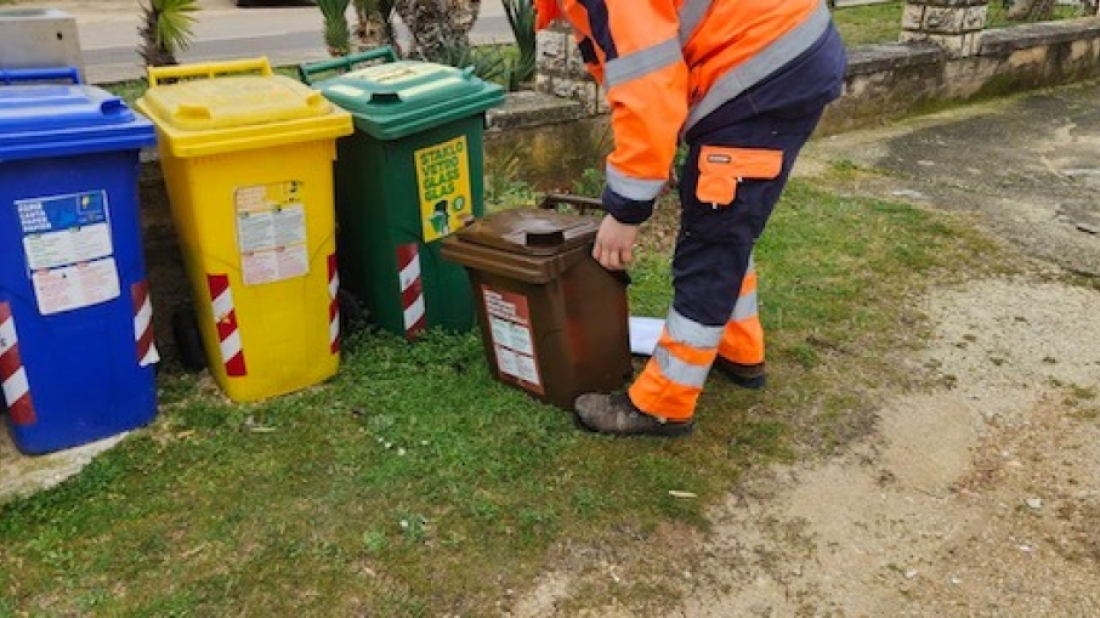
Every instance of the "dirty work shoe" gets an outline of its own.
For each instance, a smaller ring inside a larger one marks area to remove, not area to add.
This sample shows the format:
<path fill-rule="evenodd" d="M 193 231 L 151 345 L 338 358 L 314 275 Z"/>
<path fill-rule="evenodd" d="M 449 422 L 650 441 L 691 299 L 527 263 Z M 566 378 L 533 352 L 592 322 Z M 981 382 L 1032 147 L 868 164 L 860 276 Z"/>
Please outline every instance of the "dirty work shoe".
<path fill-rule="evenodd" d="M 653 416 L 643 413 L 634 406 L 626 394 L 604 394 L 590 393 L 579 396 L 575 404 L 578 421 L 588 430 L 609 435 L 622 436 L 649 435 L 667 437 L 677 437 L 690 434 L 693 429 L 693 421 L 681 422 L 664 421 Z"/>
<path fill-rule="evenodd" d="M 718 356 L 714 363 L 714 368 L 736 385 L 748 389 L 761 389 L 765 387 L 766 383 L 765 365 L 763 362 L 751 365 L 738 364 Z"/>

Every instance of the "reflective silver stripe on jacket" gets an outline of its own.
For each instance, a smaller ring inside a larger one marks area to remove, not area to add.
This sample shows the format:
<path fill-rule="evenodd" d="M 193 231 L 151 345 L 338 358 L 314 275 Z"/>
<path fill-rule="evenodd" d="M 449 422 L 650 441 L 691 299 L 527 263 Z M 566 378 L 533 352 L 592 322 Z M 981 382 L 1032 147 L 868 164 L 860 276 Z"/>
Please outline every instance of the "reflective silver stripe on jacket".
<path fill-rule="evenodd" d="M 682 50 L 703 20 L 710 8 L 713 0 L 686 0 L 678 12 L 680 25 L 678 38 L 659 43 L 626 56 L 607 61 L 605 65 L 605 80 L 607 89 L 663 68 L 675 62 L 683 60 Z"/>
<path fill-rule="evenodd" d="M 683 61 L 681 47 L 679 41 L 673 38 L 621 57 L 605 62 L 604 77 L 606 88 L 610 89 L 618 85 L 660 70 L 673 64 Z"/>
<path fill-rule="evenodd" d="M 713 0 L 685 0 L 679 11 L 679 19 L 680 23 L 679 40 L 682 49 L 686 45 L 708 12 L 712 4 Z"/>
<path fill-rule="evenodd" d="M 683 132 L 687 132 L 695 124 L 717 109 L 723 104 L 736 97 L 774 72 L 776 68 L 786 65 L 808 49 L 826 32 L 831 20 L 831 15 L 825 2 L 821 2 L 818 7 L 807 20 L 772 43 L 741 65 L 734 67 L 720 78 L 711 88 L 704 98 L 690 110 Z"/>
<path fill-rule="evenodd" d="M 666 181 L 664 179 L 656 180 L 634 178 L 620 171 L 609 162 L 606 165 L 606 186 L 617 194 L 631 200 L 642 201 L 655 199 L 660 193 Z"/>

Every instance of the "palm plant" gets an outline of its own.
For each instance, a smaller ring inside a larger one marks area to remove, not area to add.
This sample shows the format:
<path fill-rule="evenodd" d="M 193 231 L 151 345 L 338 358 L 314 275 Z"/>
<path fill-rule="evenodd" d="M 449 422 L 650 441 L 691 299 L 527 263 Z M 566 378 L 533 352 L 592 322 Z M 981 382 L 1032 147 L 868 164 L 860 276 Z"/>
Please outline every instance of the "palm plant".
<path fill-rule="evenodd" d="M 177 51 L 185 50 L 193 39 L 192 27 L 195 20 L 193 13 L 199 10 L 196 0 L 148 0 L 148 4 L 141 4 L 141 23 L 138 30 L 141 38 L 141 44 L 138 51 L 147 66 L 162 66 L 179 64 L 175 56 Z"/>
<path fill-rule="evenodd" d="M 394 49 L 400 55 L 400 48 L 393 22 L 396 6 L 396 0 L 353 0 L 353 5 L 356 18 L 355 35 L 361 47 L 366 49 L 387 45 Z"/>
<path fill-rule="evenodd" d="M 498 47 L 476 47 L 469 44 L 455 43 L 453 44 L 441 44 L 436 48 L 433 56 L 424 58 L 428 61 L 463 69 L 468 68 L 472 69 L 473 74 L 486 81 L 495 82 L 502 82 L 508 76 L 510 68 L 508 60 Z"/>
<path fill-rule="evenodd" d="M 509 77 L 509 90 L 514 91 L 519 89 L 522 84 L 530 81 L 534 77 L 536 68 L 536 49 L 537 41 L 535 28 L 536 14 L 532 0 L 504 0 L 503 3 L 507 18 L 516 41 L 519 54 Z"/>
<path fill-rule="evenodd" d="M 335 57 L 348 55 L 351 50 L 351 36 L 346 14 L 350 0 L 317 0 L 317 4 L 323 15 L 324 25 L 324 38 L 329 54 Z"/>
<path fill-rule="evenodd" d="M 440 62 L 443 55 L 453 55 L 453 51 L 447 50 L 463 49 L 470 46 L 469 33 L 479 16 L 481 0 L 396 0 L 396 10 L 402 21 L 409 29 L 412 41 L 408 51 L 410 55 L 429 61 Z"/>

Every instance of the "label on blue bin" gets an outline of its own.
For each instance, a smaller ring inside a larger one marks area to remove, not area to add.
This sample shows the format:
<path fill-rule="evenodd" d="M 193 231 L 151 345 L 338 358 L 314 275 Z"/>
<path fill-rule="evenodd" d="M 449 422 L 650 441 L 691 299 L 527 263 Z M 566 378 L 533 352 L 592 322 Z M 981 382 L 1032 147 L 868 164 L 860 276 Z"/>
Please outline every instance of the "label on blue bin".
<path fill-rule="evenodd" d="M 28 273 L 33 285 L 40 314 L 49 315 L 102 303 L 118 297 L 120 293 L 120 282 L 113 250 L 109 208 L 105 190 L 18 200 L 15 204 L 21 228 L 23 247 Z"/>

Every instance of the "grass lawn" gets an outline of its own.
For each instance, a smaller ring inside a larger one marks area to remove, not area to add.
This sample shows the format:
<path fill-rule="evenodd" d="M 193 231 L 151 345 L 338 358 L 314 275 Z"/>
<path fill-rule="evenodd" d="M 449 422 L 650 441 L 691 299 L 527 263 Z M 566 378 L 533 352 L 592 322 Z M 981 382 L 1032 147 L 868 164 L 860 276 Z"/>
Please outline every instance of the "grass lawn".
<path fill-rule="evenodd" d="M 833 13 L 837 28 L 848 47 L 856 47 L 866 45 L 896 42 L 900 36 L 903 7 L 903 1 L 835 9 Z"/>
<path fill-rule="evenodd" d="M 769 390 L 741 391 L 714 378 L 701 401 L 696 435 L 683 441 L 609 439 L 577 431 L 568 413 L 538 403 L 490 378 L 478 336 L 434 333 L 412 347 L 393 337 L 360 333 L 347 342 L 343 369 L 331 382 L 305 392 L 253 405 L 229 404 L 204 377 L 170 373 L 161 375 L 162 410 L 156 422 L 97 459 L 78 476 L 47 492 L 0 506 L 0 615 L 92 615 L 422 616 L 495 614 L 510 590 L 522 590 L 546 567 L 596 568 L 582 559 L 586 548 L 612 548 L 648 556 L 647 569 L 675 575 L 682 556 L 676 536 L 706 534 L 705 510 L 726 495 L 746 469 L 769 462 L 820 455 L 870 430 L 880 389 L 910 386 L 916 378 L 894 360 L 917 343 L 924 327 L 912 301 L 929 286 L 979 269 L 996 251 L 964 221 L 894 203 L 844 198 L 797 179 L 790 188 L 758 252 L 764 322 L 769 328 Z M 634 314 L 662 314 L 669 301 L 667 213 L 649 224 L 630 295 Z M 636 602 L 657 611 L 668 590 L 634 587 Z M 860 170 L 837 169 L 837 177 Z"/>
<path fill-rule="evenodd" d="M 842 8 L 834 10 L 834 17 L 839 31 L 849 47 L 897 42 L 900 35 L 904 3 L 898 0 L 886 3 Z M 1020 24 L 1011 22 L 1006 17 L 1007 11 L 1000 2 L 989 2 L 986 28 L 1002 28 Z M 1076 6 L 1056 5 L 1053 19 L 1066 19 L 1080 16 L 1080 9 Z"/>

